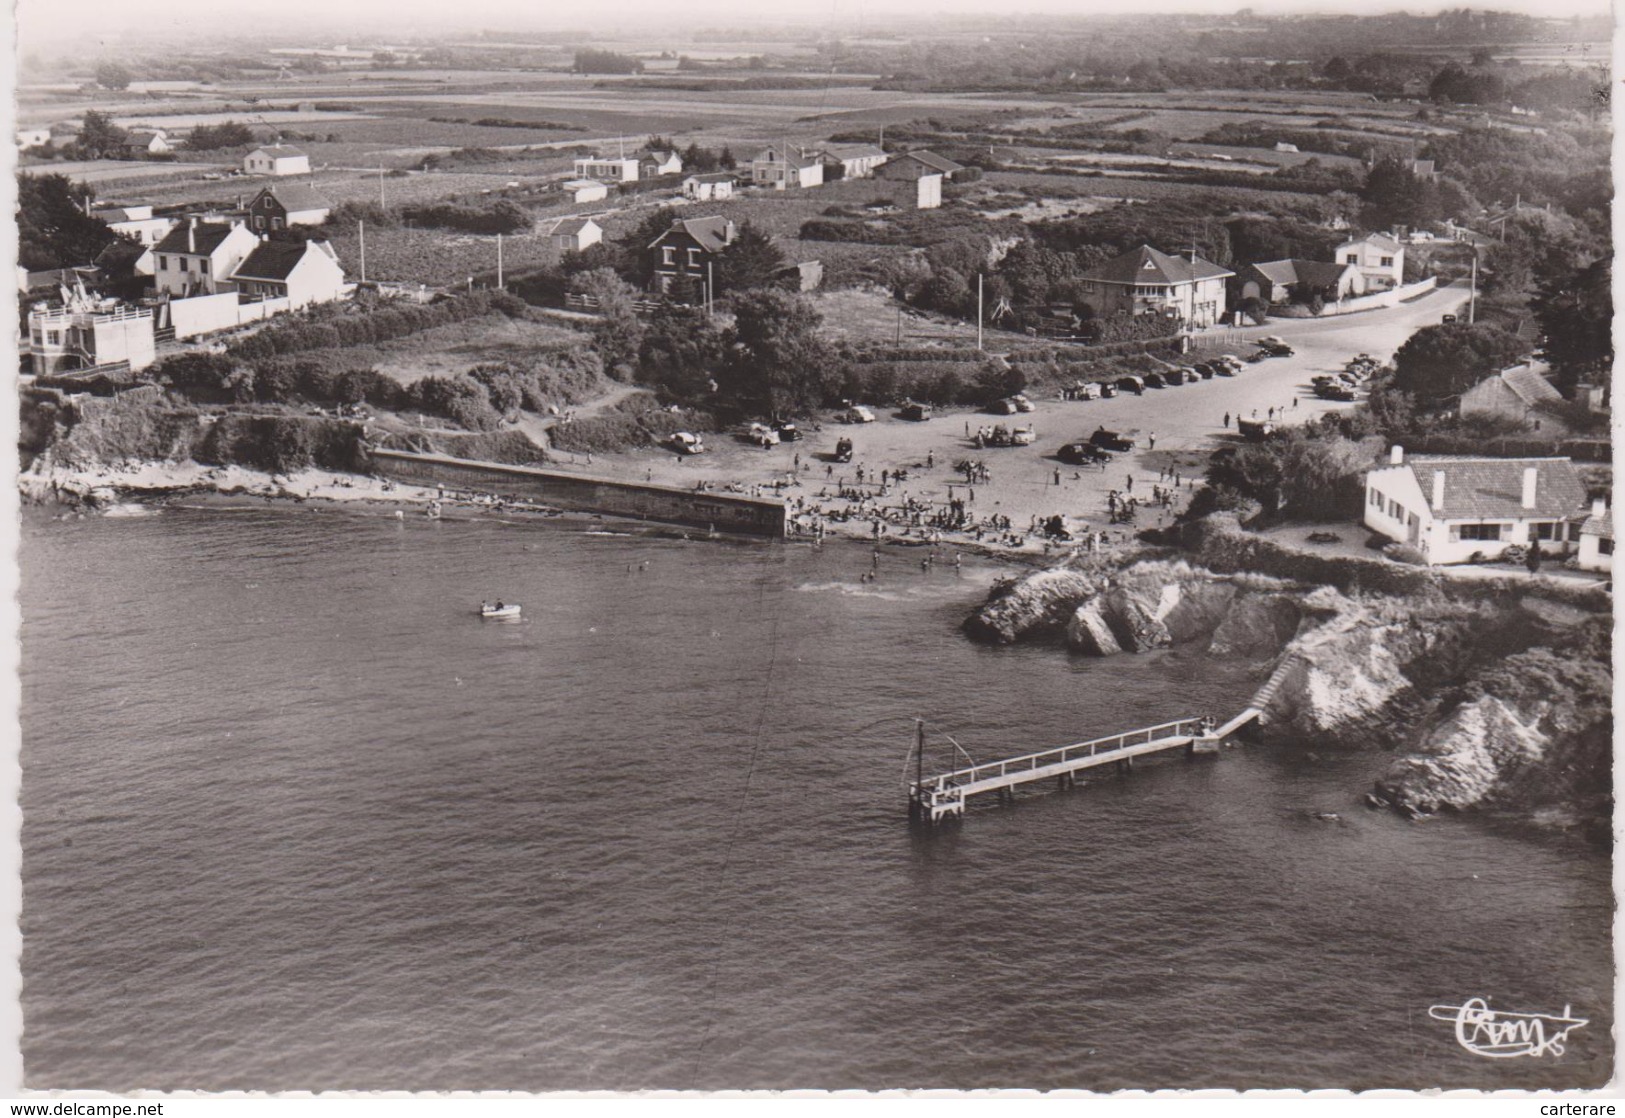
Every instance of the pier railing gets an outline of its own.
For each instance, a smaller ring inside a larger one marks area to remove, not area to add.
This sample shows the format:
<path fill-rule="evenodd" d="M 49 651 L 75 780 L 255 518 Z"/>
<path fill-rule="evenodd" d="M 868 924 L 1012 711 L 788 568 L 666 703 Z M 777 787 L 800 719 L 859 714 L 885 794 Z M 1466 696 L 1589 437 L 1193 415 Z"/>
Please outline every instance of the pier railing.
<path fill-rule="evenodd" d="M 944 792 L 953 787 L 1068 763 L 1077 759 L 1115 751 L 1161 739 L 1195 737 L 1202 732 L 1203 720 L 1198 718 L 1178 720 L 1021 756 L 970 766 L 931 776 L 920 783 L 919 791 Z"/>

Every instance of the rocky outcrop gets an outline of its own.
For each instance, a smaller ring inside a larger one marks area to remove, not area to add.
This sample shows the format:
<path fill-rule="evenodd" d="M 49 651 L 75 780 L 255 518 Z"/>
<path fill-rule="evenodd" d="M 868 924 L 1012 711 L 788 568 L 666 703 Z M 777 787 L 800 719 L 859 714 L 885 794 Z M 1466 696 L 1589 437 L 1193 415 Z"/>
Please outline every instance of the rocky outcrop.
<path fill-rule="evenodd" d="M 1066 639 L 1069 646 L 1088 655 L 1107 656 L 1124 651 L 1101 613 L 1097 602 L 1077 607 L 1066 629 Z"/>
<path fill-rule="evenodd" d="M 1478 806 L 1491 799 L 1502 784 L 1525 767 L 1541 762 L 1552 742 L 1538 724 L 1545 711 L 1520 712 L 1499 699 L 1487 695 L 1459 706 L 1422 740 L 1419 753 L 1396 761 L 1377 785 L 1380 798 L 1415 814 L 1430 814 L 1443 808 L 1464 809 Z"/>
<path fill-rule="evenodd" d="M 1217 655 L 1247 658 L 1258 658 L 1276 655 L 1296 635 L 1306 615 L 1298 599 L 1286 594 L 1246 595 L 1229 609 L 1212 632 L 1208 650 Z"/>
<path fill-rule="evenodd" d="M 966 621 L 964 627 L 972 638 L 986 642 L 1007 644 L 1031 635 L 1060 630 L 1068 624 L 1080 601 L 1097 593 L 1102 584 L 1097 576 L 1063 568 L 1054 568 L 996 585 L 986 603 Z"/>

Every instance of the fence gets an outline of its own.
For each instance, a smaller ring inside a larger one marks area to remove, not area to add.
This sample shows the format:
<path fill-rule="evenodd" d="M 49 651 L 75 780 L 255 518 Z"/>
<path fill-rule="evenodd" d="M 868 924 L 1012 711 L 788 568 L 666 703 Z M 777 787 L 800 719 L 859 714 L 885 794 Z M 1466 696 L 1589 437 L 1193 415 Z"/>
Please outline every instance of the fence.
<path fill-rule="evenodd" d="M 565 297 L 565 309 L 593 312 L 598 311 L 602 302 L 596 295 L 569 293 Z M 638 299 L 633 302 L 634 312 L 641 314 L 651 314 L 661 305 L 658 301 L 650 299 Z"/>

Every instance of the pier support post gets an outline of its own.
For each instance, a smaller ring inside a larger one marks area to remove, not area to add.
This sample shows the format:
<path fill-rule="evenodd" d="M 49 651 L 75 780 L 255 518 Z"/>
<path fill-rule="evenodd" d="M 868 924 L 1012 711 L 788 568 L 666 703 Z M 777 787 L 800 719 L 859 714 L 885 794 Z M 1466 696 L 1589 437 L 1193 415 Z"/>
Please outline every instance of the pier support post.
<path fill-rule="evenodd" d="M 1127 757 L 1116 763 L 1120 773 L 1128 774 L 1133 772 L 1133 757 Z"/>

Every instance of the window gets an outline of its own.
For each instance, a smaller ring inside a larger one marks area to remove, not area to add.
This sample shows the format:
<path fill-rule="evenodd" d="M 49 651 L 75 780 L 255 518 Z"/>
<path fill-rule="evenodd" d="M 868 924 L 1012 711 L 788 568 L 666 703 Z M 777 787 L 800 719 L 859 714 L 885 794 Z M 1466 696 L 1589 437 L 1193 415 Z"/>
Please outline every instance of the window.
<path fill-rule="evenodd" d="M 1402 519 L 1402 511 L 1401 507 L 1397 501 L 1390 499 L 1388 505 L 1388 514 L 1395 519 Z"/>
<path fill-rule="evenodd" d="M 209 263 L 207 259 L 203 259 L 199 261 L 199 271 L 206 273 L 209 271 Z"/>
<path fill-rule="evenodd" d="M 1391 267 L 1394 263 L 1394 257 L 1381 257 L 1381 265 L 1385 267 Z"/>
<path fill-rule="evenodd" d="M 61 332 L 54 330 L 50 330 L 46 332 L 46 344 L 53 346 L 59 345 L 61 340 Z"/>
<path fill-rule="evenodd" d="M 662 265 L 670 267 L 676 267 L 676 249 L 672 246 L 662 246 Z"/>
<path fill-rule="evenodd" d="M 283 228 L 283 220 L 279 217 L 272 217 L 271 222 L 272 228 L 276 230 Z"/>
<path fill-rule="evenodd" d="M 1350 264 L 1358 264 L 1359 260 L 1357 252 L 1346 255 L 1345 263 Z"/>
<path fill-rule="evenodd" d="M 1610 538 L 1600 537 L 1598 540 L 1598 555 L 1611 556 L 1614 549 L 1614 541 Z"/>
<path fill-rule="evenodd" d="M 167 271 L 169 261 L 167 256 L 158 256 L 158 268 L 163 271 Z"/>
<path fill-rule="evenodd" d="M 185 257 L 181 257 L 179 260 L 179 269 L 183 272 L 189 271 L 189 260 Z"/>
<path fill-rule="evenodd" d="M 1380 510 L 1385 503 L 1385 499 L 1381 493 L 1373 489 L 1368 492 L 1368 503 Z"/>
<path fill-rule="evenodd" d="M 1494 523 L 1459 524 L 1459 528 L 1452 534 L 1464 541 L 1499 541 L 1502 537 L 1503 525 Z"/>
<path fill-rule="evenodd" d="M 700 249 L 692 247 L 687 250 L 688 265 L 688 269 L 697 271 L 700 267 Z"/>
<path fill-rule="evenodd" d="M 1549 522 L 1539 522 L 1534 525 L 1534 535 L 1537 540 L 1547 541 L 1564 539 L 1561 533 L 1562 525 Z"/>

